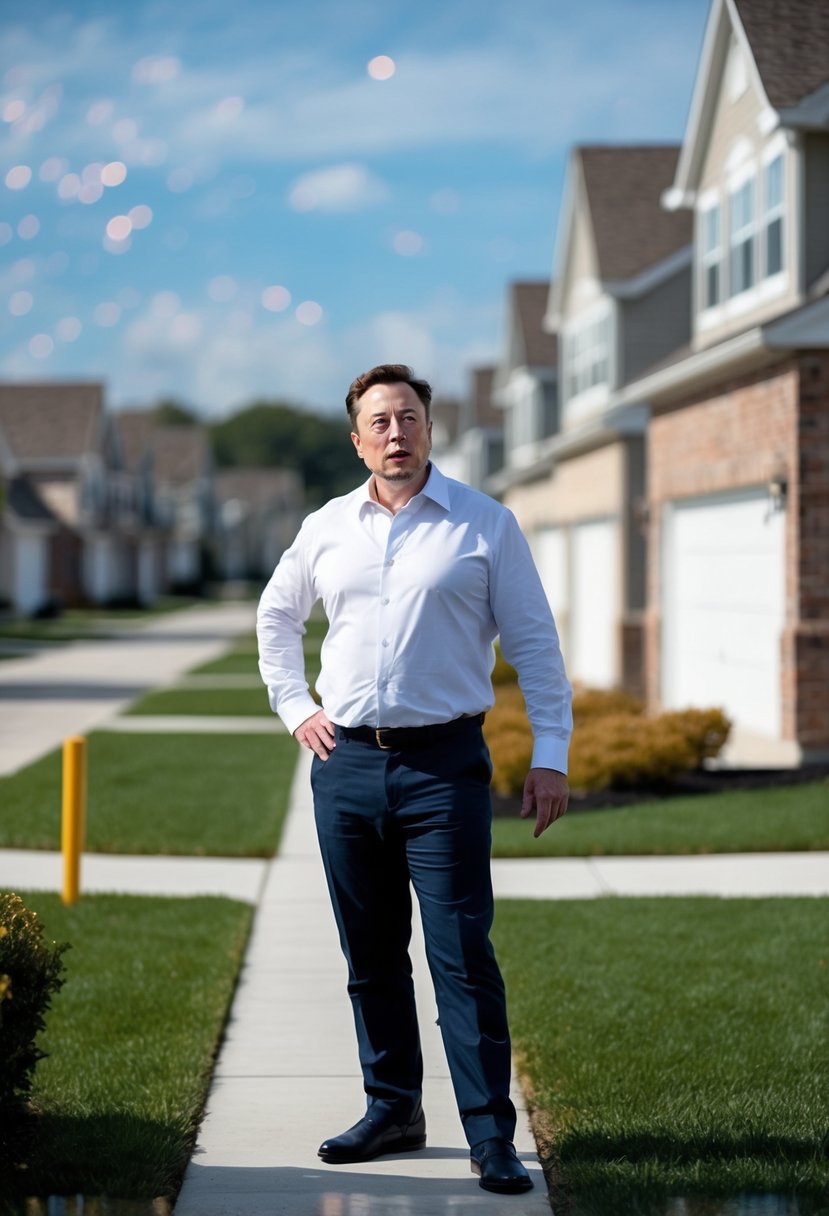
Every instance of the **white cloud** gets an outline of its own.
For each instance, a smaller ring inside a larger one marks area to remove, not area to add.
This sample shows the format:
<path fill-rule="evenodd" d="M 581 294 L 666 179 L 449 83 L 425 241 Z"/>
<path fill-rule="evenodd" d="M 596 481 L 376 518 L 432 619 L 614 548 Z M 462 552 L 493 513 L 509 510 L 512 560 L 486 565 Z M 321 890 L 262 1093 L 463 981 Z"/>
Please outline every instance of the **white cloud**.
<path fill-rule="evenodd" d="M 386 202 L 391 197 L 387 185 L 364 165 L 353 163 L 346 163 L 306 173 L 294 181 L 289 192 L 289 203 L 295 211 L 318 211 L 332 213 L 357 211 Z"/>
<path fill-rule="evenodd" d="M 61 153 L 100 146 L 102 129 L 78 120 L 95 100 L 109 96 L 121 97 L 114 119 L 141 117 L 142 134 L 167 141 L 172 160 L 185 165 L 206 153 L 232 160 L 301 161 L 379 154 L 409 148 L 507 140 L 543 153 L 577 138 L 662 138 L 676 133 L 677 115 L 659 101 L 677 94 L 677 79 L 686 81 L 689 94 L 693 64 L 682 29 L 701 33 L 693 0 L 672 10 L 671 30 L 665 33 L 661 7 L 586 0 L 577 19 L 558 20 L 548 6 L 518 5 L 523 14 L 494 10 L 463 42 L 446 40 L 439 50 L 403 49 L 395 55 L 396 75 L 380 87 L 331 40 L 310 42 L 307 28 L 289 51 L 265 28 L 260 38 L 243 40 L 236 57 L 226 56 L 223 44 L 206 34 L 192 47 L 173 23 L 166 40 L 182 45 L 181 66 L 174 55 L 158 56 L 158 32 L 149 26 L 129 36 L 116 19 L 81 22 L 68 17 L 28 29 L 19 26 L 0 37 L 3 61 L 20 65 L 18 93 L 31 103 L 42 89 L 62 80 L 68 87 L 50 126 L 59 127 Z M 127 83 L 137 62 L 178 66 L 162 73 L 154 86 Z M 38 137 L 12 124 L 0 144 L 20 148 Z M 250 31 L 253 6 L 241 4 L 240 17 Z"/>

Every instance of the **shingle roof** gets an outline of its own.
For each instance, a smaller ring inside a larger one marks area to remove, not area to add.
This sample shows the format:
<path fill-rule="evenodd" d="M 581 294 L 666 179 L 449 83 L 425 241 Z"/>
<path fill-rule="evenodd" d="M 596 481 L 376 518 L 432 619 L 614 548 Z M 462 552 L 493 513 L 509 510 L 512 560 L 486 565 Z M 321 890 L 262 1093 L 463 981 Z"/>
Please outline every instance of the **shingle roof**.
<path fill-rule="evenodd" d="M 197 480 L 209 470 L 211 462 L 207 432 L 199 426 L 179 425 L 165 425 L 153 429 L 151 439 L 154 459 L 153 464 L 156 481 L 161 484 L 181 485 Z"/>
<path fill-rule="evenodd" d="M 514 282 L 511 288 L 513 317 L 517 328 L 515 336 L 521 349 L 515 353 L 521 357 L 521 365 L 531 367 L 546 367 L 555 366 L 557 362 L 557 339 L 555 335 L 545 332 L 542 325 L 548 302 L 550 287 L 549 280 Z"/>
<path fill-rule="evenodd" d="M 485 366 L 472 369 L 471 374 L 472 381 L 471 398 L 471 426 L 503 426 L 503 415 L 493 402 L 492 393 L 496 368 L 492 366 Z"/>
<path fill-rule="evenodd" d="M 580 158 L 599 267 L 599 276 L 604 282 L 629 279 L 691 243 L 693 217 L 687 210 L 667 212 L 659 205 L 662 191 L 672 186 L 679 152 L 679 146 L 585 146 L 575 149 Z"/>
<path fill-rule="evenodd" d="M 829 4 L 824 0 L 733 0 L 750 45 L 769 102 L 776 109 L 791 107 L 829 81 Z"/>
<path fill-rule="evenodd" d="M 147 410 L 130 410 L 113 413 L 113 418 L 123 454 L 125 468 L 131 472 L 136 471 L 149 448 L 153 424 L 152 413 Z"/>
<path fill-rule="evenodd" d="M 40 384 L 0 384 L 0 426 L 14 458 L 24 461 L 47 459 L 77 460 L 93 446 L 96 426 L 103 407 L 103 386 L 98 383 L 50 383 Z"/>
<path fill-rule="evenodd" d="M 296 470 L 284 468 L 232 468 L 221 470 L 215 474 L 215 487 L 218 500 L 224 502 L 235 498 L 252 504 L 264 506 L 277 499 L 291 498 L 302 499 L 302 477 Z"/>

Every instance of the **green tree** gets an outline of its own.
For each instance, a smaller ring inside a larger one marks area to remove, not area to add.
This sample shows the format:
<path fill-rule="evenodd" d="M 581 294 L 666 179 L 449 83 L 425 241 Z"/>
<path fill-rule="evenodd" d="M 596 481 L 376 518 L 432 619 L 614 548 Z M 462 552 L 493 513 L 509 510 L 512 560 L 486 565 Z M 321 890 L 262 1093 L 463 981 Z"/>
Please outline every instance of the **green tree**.
<path fill-rule="evenodd" d="M 358 484 L 363 474 L 349 437 L 348 422 L 343 411 L 343 418 L 319 415 L 283 402 L 256 401 L 231 417 L 209 426 L 217 467 L 290 467 L 299 470 L 304 478 L 309 505 L 314 506 L 334 495 L 346 493 Z"/>
<path fill-rule="evenodd" d="M 195 411 L 174 399 L 162 399 L 155 405 L 152 412 L 154 422 L 158 425 L 200 425 L 200 420 Z"/>

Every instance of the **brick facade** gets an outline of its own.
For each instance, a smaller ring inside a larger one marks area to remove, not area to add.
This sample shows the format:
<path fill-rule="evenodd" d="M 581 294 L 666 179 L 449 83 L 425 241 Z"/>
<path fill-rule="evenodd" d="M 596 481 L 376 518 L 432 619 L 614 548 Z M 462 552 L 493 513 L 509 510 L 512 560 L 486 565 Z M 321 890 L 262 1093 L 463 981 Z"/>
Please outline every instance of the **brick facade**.
<path fill-rule="evenodd" d="M 785 624 L 781 645 L 781 713 L 783 739 L 796 743 L 805 754 L 829 751 L 829 353 L 794 354 L 772 367 L 683 400 L 653 417 L 648 431 L 649 529 L 645 639 L 645 685 L 649 705 L 658 706 L 661 681 L 661 532 L 664 507 L 669 501 L 766 484 L 782 474 L 787 478 Z"/>

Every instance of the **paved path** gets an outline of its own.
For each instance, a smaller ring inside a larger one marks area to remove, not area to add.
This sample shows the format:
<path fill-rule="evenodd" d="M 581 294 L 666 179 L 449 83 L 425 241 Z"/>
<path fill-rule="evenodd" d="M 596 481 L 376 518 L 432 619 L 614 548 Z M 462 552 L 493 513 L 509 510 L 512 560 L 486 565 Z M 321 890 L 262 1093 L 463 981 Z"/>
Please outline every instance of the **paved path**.
<path fill-rule="evenodd" d="M 236 636 L 253 629 L 255 610 L 252 604 L 224 603 L 197 607 L 162 615 L 114 638 L 51 647 L 22 658 L 3 661 L 0 665 L 0 775 L 12 772 L 60 745 L 69 734 L 83 734 L 107 721 L 145 692 L 174 681 L 189 669 L 219 656 Z"/>
<path fill-rule="evenodd" d="M 247 860 L 86 856 L 83 863 L 83 889 L 183 895 L 209 891 L 258 903 L 252 937 L 209 1097 L 207 1114 L 176 1210 L 176 1216 L 441 1216 L 470 1213 L 540 1216 L 550 1210 L 525 1111 L 520 1112 L 517 1145 L 537 1183 L 527 1196 L 499 1198 L 481 1191 L 471 1172 L 435 1021 L 435 1010 L 419 932 L 412 946 L 426 1061 L 424 1092 L 430 1140 L 425 1152 L 381 1159 L 367 1165 L 324 1167 L 315 1156 L 320 1140 L 350 1124 L 362 1111 L 361 1088 L 345 974 L 314 840 L 308 773 L 309 753 L 300 753 L 281 855 L 270 864 Z M 58 745 L 65 736 L 98 726 L 143 729 L 211 730 L 235 720 L 118 718 L 113 716 L 146 689 L 176 680 L 189 668 L 215 656 L 238 634 L 252 628 L 252 606 L 222 605 L 160 619 L 138 636 L 111 642 L 78 644 L 0 666 L 0 773 L 9 772 Z M 829 895 L 829 853 L 659 858 L 617 858 L 496 861 L 492 868 L 498 897 L 589 898 L 606 895 Z M 55 854 L 0 850 L 0 887 L 60 889 L 60 857 Z M 275 730 L 267 718 L 256 723 Z"/>

